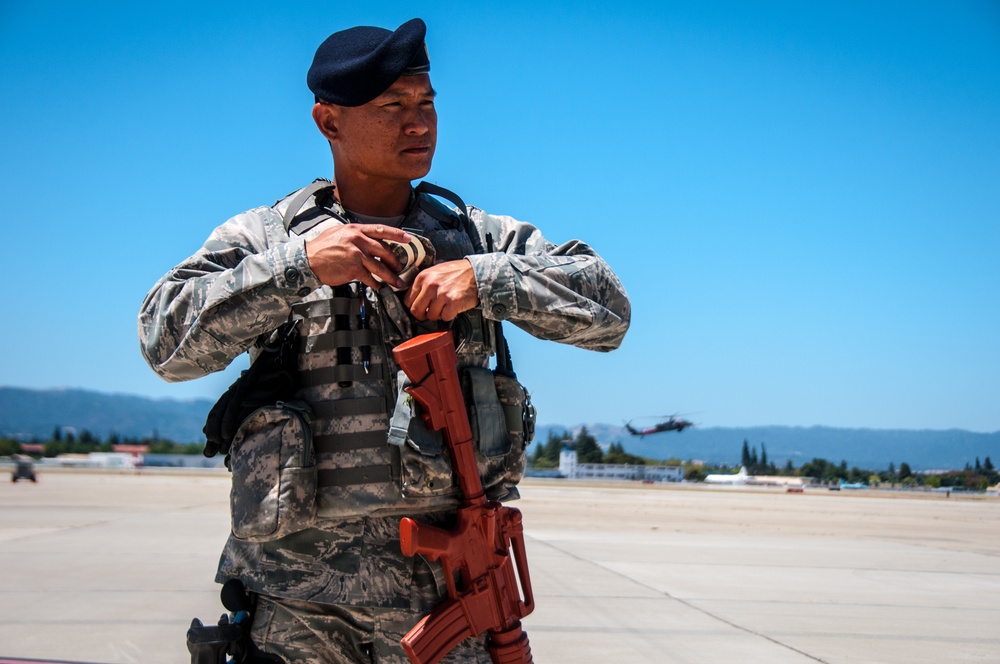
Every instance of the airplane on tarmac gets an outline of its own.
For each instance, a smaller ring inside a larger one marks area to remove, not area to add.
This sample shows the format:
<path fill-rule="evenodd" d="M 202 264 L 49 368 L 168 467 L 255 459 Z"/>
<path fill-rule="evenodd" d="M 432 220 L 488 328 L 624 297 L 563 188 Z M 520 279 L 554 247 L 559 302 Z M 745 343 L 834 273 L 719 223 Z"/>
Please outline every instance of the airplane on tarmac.
<path fill-rule="evenodd" d="M 754 475 L 748 474 L 745 466 L 741 466 L 740 471 L 734 474 L 708 474 L 703 481 L 708 484 L 714 484 L 744 486 L 782 486 L 796 489 L 796 492 L 800 492 L 805 483 L 802 478 L 786 476 Z"/>
<path fill-rule="evenodd" d="M 711 484 L 745 485 L 749 476 L 748 475 L 745 467 L 741 467 L 739 473 L 733 474 L 709 474 L 705 477 L 704 482 Z"/>
<path fill-rule="evenodd" d="M 681 432 L 685 429 L 694 426 L 694 423 L 677 417 L 676 415 L 671 415 L 666 421 L 655 424 L 651 427 L 640 429 L 636 429 L 631 426 L 631 422 L 626 423 L 625 427 L 630 434 L 634 436 L 644 437 L 644 436 L 662 432 L 675 431 Z"/>

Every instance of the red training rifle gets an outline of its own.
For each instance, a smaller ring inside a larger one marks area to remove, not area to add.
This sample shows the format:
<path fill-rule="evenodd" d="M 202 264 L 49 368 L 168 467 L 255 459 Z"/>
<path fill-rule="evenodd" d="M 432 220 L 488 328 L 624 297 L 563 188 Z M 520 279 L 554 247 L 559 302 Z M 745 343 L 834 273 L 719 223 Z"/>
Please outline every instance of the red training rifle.
<path fill-rule="evenodd" d="M 404 555 L 422 554 L 432 561 L 441 560 L 449 597 L 418 623 L 402 640 L 403 647 L 413 664 L 435 664 L 464 639 L 488 632 L 488 648 L 494 664 L 532 664 L 528 635 L 522 629 L 520 620 L 534 609 L 523 538 L 521 512 L 486 499 L 476 461 L 473 439 L 457 370 L 457 359 L 451 333 L 444 331 L 421 335 L 399 345 L 393 352 L 396 362 L 413 383 L 406 390 L 422 407 L 421 417 L 429 429 L 443 431 L 455 475 L 463 496 L 455 527 L 447 530 L 403 518 L 400 523 L 401 548 Z"/>

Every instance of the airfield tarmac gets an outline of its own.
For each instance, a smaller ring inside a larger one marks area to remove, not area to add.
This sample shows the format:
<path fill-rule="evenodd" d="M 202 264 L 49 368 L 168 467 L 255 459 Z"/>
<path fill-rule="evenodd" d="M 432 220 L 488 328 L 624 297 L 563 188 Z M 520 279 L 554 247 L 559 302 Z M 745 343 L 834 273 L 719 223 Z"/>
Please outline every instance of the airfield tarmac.
<path fill-rule="evenodd" d="M 536 609 L 524 622 L 536 662 L 774 663 L 1000 662 L 1000 499 L 995 497 L 813 489 L 794 495 L 779 489 L 528 480 L 522 483 L 521 501 Z M 40 475 L 39 483 L 0 481 L 0 658 L 47 659 L 106 664 L 189 662 L 184 636 L 192 616 L 214 622 L 223 611 L 212 577 L 228 528 L 228 476 L 221 474 L 47 472 Z"/>

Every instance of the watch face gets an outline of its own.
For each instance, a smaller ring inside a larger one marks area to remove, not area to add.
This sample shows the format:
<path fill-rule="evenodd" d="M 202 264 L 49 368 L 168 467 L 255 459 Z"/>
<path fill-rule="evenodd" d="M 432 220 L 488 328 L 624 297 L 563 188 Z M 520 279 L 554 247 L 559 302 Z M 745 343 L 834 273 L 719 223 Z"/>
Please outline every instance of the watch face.
<path fill-rule="evenodd" d="M 429 239 L 411 231 L 407 231 L 411 239 L 407 244 L 390 240 L 382 240 L 388 245 L 402 265 L 401 271 L 397 274 L 407 285 L 403 288 L 392 287 L 397 291 L 404 290 L 410 286 L 420 270 L 434 264 L 436 253 L 433 245 Z M 376 275 L 375 279 L 382 282 Z"/>

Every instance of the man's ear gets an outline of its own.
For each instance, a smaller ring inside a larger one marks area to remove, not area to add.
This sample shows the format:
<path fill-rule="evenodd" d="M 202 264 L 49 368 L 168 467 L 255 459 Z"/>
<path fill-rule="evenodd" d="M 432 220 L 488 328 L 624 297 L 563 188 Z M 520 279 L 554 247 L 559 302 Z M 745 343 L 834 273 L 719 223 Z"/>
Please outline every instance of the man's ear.
<path fill-rule="evenodd" d="M 329 104 L 316 103 L 312 110 L 312 116 L 317 127 L 327 140 L 332 143 L 339 139 L 339 107 Z"/>

